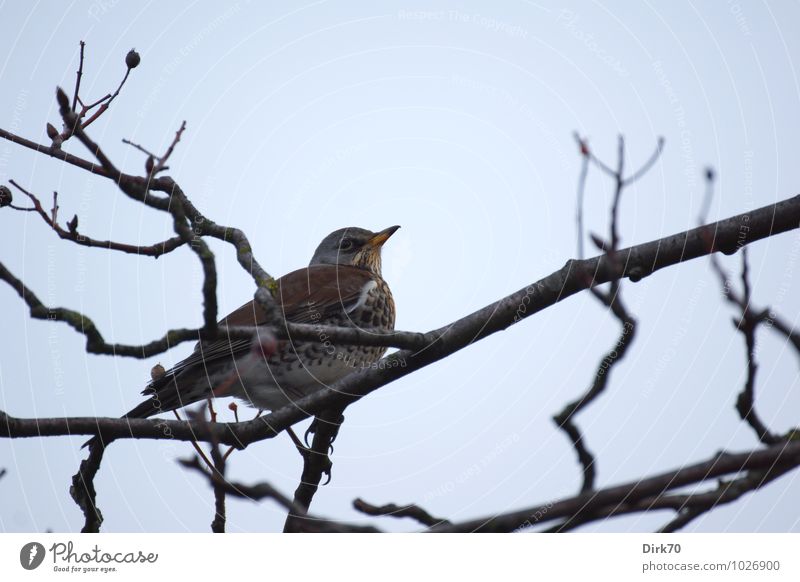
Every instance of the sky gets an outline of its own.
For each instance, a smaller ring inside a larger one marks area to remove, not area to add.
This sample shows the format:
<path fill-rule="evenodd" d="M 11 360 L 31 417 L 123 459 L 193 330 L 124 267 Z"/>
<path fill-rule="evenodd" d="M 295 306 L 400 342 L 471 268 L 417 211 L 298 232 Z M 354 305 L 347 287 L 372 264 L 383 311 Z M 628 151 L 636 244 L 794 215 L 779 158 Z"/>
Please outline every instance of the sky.
<path fill-rule="evenodd" d="M 169 164 L 171 174 L 206 217 L 245 230 L 262 265 L 275 277 L 306 265 L 320 239 L 337 228 L 403 226 L 384 247 L 384 273 L 398 305 L 397 330 L 424 331 L 438 328 L 552 273 L 576 255 L 576 188 L 581 161 L 572 133 L 586 136 L 595 155 L 614 165 L 619 134 L 625 136 L 627 169 L 642 165 L 663 135 L 665 151 L 653 170 L 623 193 L 620 210 L 621 245 L 642 243 L 694 227 L 703 202 L 705 167 L 713 167 L 718 178 L 708 220 L 718 220 L 798 194 L 797 134 L 800 123 L 798 4 L 790 2 L 480 2 L 139 3 L 96 2 L 0 2 L 0 127 L 46 144 L 45 123 L 59 124 L 54 88 L 73 89 L 81 39 L 87 43 L 81 95 L 92 101 L 114 90 L 125 71 L 124 56 L 134 46 L 143 59 L 107 113 L 88 132 L 124 172 L 143 173 L 144 158 L 124 138 L 161 153 L 184 119 L 188 126 Z M 603 355 L 616 343 L 619 324 L 585 292 L 384 388 L 350 407 L 334 449 L 332 482 L 317 493 L 311 510 L 320 515 L 405 532 L 419 527 L 409 520 L 364 517 L 351 508 L 354 497 L 374 503 L 418 503 L 434 515 L 458 522 L 575 495 L 581 478 L 574 451 L 550 418 L 587 388 Z M 612 374 L 608 391 L 575 419 L 597 459 L 598 487 L 618 484 L 704 460 L 720 450 L 746 451 L 759 445 L 733 408 L 746 374 L 745 345 L 706 258 L 622 286 L 622 297 L 639 322 L 638 338 Z M 48 304 L 78 309 L 91 317 L 109 342 L 146 343 L 172 328 L 202 325 L 201 268 L 188 248 L 156 260 L 80 247 L 58 239 L 36 215 L 0 210 L 0 260 Z M 83 338 L 66 325 L 31 320 L 17 294 L 1 285 L 0 408 L 17 417 L 118 416 L 137 404 L 153 364 L 173 365 L 192 350 L 190 343 L 144 361 L 85 354 Z M 215 509 L 209 484 L 175 463 L 193 454 L 188 443 L 130 440 L 109 447 L 96 484 L 106 532 L 207 532 Z M 75 214 L 88 237 L 147 245 L 172 236 L 170 217 L 125 198 L 112 183 L 5 141 L 0 144 L 0 181 L 15 180 L 49 204 L 57 190 L 62 224 Z M 83 519 L 67 488 L 85 453 L 79 436 L 0 441 L 0 532 L 77 531 Z M 742 500 L 702 516 L 687 532 L 800 532 L 800 473 L 795 471 Z M 750 246 L 753 302 L 772 308 L 795 327 L 800 313 L 800 232 L 793 231 Z M 757 409 L 776 433 L 799 425 L 798 357 L 782 337 L 763 329 L 758 333 Z M 232 454 L 227 475 L 240 482 L 268 481 L 288 495 L 297 487 L 302 460 L 285 434 Z M 252 298 L 254 283 L 236 262 L 233 247 L 209 240 L 217 259 L 221 315 Z M 275 503 L 228 500 L 229 532 L 280 531 L 285 514 Z M 606 234 L 612 183 L 593 168 L 586 186 L 586 231 Z M 581 531 L 652 532 L 673 516 L 664 511 L 605 520 Z M 720 260 L 738 278 L 739 255 Z M 64 149 L 90 157 L 74 139 Z"/>

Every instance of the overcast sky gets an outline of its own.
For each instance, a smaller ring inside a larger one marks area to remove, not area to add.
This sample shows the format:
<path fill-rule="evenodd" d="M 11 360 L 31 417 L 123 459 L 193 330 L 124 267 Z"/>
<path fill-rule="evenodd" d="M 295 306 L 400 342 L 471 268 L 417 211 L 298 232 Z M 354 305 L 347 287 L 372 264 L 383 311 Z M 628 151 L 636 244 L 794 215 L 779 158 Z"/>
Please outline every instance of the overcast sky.
<path fill-rule="evenodd" d="M 73 88 L 80 40 L 87 41 L 82 95 L 92 101 L 114 90 L 124 71 L 124 55 L 134 46 L 143 60 L 109 111 L 89 131 L 125 172 L 143 172 L 143 156 L 120 141 L 125 138 L 162 152 L 184 119 L 188 127 L 170 163 L 171 173 L 205 215 L 248 232 L 259 261 L 275 277 L 305 265 L 319 241 L 335 228 L 354 225 L 377 230 L 397 223 L 403 227 L 385 246 L 384 273 L 398 303 L 397 329 L 422 331 L 437 328 L 553 272 L 576 254 L 575 193 L 580 161 L 571 133 L 586 134 L 595 153 L 613 165 L 618 134 L 625 134 L 630 169 L 648 159 L 659 135 L 667 139 L 663 159 L 624 196 L 620 215 L 623 246 L 644 242 L 694 227 L 703 200 L 703 168 L 713 165 L 719 177 L 709 219 L 719 219 L 798 194 L 800 168 L 796 160 L 800 112 L 798 74 L 800 6 L 792 2 L 532 3 L 335 2 L 291 3 L 129 3 L 101 0 L 90 2 L 0 2 L 0 126 L 44 144 L 46 122 L 58 124 L 54 87 Z M 409 520 L 363 518 L 350 507 L 355 496 L 376 503 L 418 503 L 435 515 L 458 521 L 545 502 L 577 493 L 581 477 L 571 445 L 550 417 L 585 390 L 601 357 L 615 343 L 619 326 L 589 294 L 581 294 L 367 397 L 350 408 L 334 450 L 333 481 L 318 492 L 312 510 L 319 514 L 400 531 L 416 528 Z M 746 372 L 745 348 L 707 259 L 668 269 L 621 290 L 641 326 L 627 358 L 614 370 L 608 392 L 576 419 L 598 461 L 598 486 L 612 485 L 700 461 L 721 450 L 742 451 L 758 445 L 733 408 Z M 87 312 L 109 341 L 144 344 L 170 328 L 201 325 L 201 270 L 188 248 L 156 260 L 80 247 L 60 240 L 35 215 L 0 211 L 0 260 L 47 302 Z M 15 416 L 117 416 L 134 406 L 155 362 L 170 366 L 190 353 L 190 343 L 146 361 L 84 354 L 83 338 L 65 325 L 31 320 L 16 293 L 1 284 L 0 408 Z M 96 482 L 105 531 L 209 531 L 214 498 L 206 482 L 174 462 L 193 453 L 187 443 L 119 441 L 109 448 Z M 172 235 L 170 218 L 127 199 L 108 181 L 3 141 L 0 145 L 0 180 L 14 179 L 46 200 L 58 189 L 61 222 L 76 214 L 86 235 L 146 245 Z M 76 531 L 83 520 L 67 489 L 82 457 L 82 437 L 0 441 L 0 531 Z M 800 531 L 800 474 L 796 470 L 759 492 L 698 519 L 688 531 Z M 800 308 L 800 233 L 794 231 L 753 244 L 750 251 L 754 299 L 796 325 Z M 772 430 L 783 432 L 800 423 L 799 360 L 782 338 L 765 330 L 758 333 L 758 410 Z M 302 460 L 285 435 L 232 454 L 228 476 L 243 483 L 267 480 L 289 495 L 297 485 Z M 252 297 L 253 283 L 237 264 L 232 247 L 209 241 L 218 258 L 220 312 L 227 313 Z M 230 500 L 229 531 L 279 531 L 285 515 L 273 504 Z M 611 183 L 593 170 L 586 193 L 586 229 L 606 233 Z M 585 530 L 653 531 L 671 518 L 669 511 L 610 520 Z M 739 255 L 721 260 L 738 277 Z M 87 158 L 87 152 L 73 139 L 64 148 Z"/>

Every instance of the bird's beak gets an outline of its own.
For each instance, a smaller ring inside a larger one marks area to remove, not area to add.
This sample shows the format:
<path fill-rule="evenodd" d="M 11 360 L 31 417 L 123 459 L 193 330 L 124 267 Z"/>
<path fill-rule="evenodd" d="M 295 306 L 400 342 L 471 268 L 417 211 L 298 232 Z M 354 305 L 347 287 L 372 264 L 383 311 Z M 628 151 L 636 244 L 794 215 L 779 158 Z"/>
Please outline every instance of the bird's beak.
<path fill-rule="evenodd" d="M 395 225 L 387 228 L 375 234 L 372 238 L 367 241 L 367 245 L 371 247 L 378 248 L 382 246 L 400 227 L 399 225 Z"/>

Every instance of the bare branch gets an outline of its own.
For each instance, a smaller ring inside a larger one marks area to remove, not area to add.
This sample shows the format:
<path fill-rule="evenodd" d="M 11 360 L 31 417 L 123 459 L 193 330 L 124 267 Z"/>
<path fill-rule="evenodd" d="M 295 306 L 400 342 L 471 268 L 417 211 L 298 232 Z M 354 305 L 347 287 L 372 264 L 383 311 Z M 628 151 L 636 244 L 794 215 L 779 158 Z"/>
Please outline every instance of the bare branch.
<path fill-rule="evenodd" d="M 766 471 L 766 477 L 760 480 L 762 484 L 777 474 L 783 474 L 800 466 L 800 442 L 796 441 L 736 454 L 722 453 L 702 462 L 650 477 L 557 501 L 502 514 L 431 528 L 436 532 L 509 532 L 521 528 L 567 518 L 586 521 L 584 517 L 597 515 L 597 519 L 631 512 L 633 505 L 641 503 L 636 511 L 643 511 L 645 507 L 653 509 L 686 506 L 687 497 L 664 496 L 665 492 L 744 471 Z M 731 495 L 726 488 L 719 488 L 711 498 L 701 498 L 704 502 L 720 499 L 722 495 Z"/>
<path fill-rule="evenodd" d="M 253 485 L 246 485 L 225 480 L 205 470 L 196 457 L 192 459 L 177 461 L 183 466 L 189 469 L 197 471 L 204 475 L 212 484 L 222 487 L 227 494 L 235 497 L 258 501 L 264 499 L 272 499 L 284 508 L 290 511 L 301 511 L 301 508 L 295 506 L 293 501 L 279 491 L 269 483 L 263 482 Z M 307 516 L 303 521 L 303 532 L 345 532 L 376 533 L 381 531 L 371 526 L 356 526 L 340 523 L 314 516 Z"/>
<path fill-rule="evenodd" d="M 157 156 L 139 144 L 133 142 L 127 139 L 123 138 L 121 143 L 132 146 L 135 149 L 143 153 L 149 157 L 157 158 Z"/>
<path fill-rule="evenodd" d="M 166 163 L 172 154 L 177 144 L 180 140 L 182 135 L 186 128 L 186 121 L 184 120 L 178 130 L 177 130 L 174 138 L 164 155 L 160 157 L 151 174 L 154 175 L 166 169 Z"/>
<path fill-rule="evenodd" d="M 605 507 L 601 510 L 592 512 L 584 512 L 579 516 L 572 516 L 563 522 L 543 531 L 553 533 L 561 533 L 573 530 L 588 523 L 629 514 L 668 509 L 676 511 L 676 516 L 657 531 L 664 533 L 674 532 L 684 527 L 694 520 L 718 507 L 735 501 L 748 493 L 755 491 L 792 470 L 794 467 L 777 468 L 773 466 L 763 470 L 745 472 L 744 476 L 728 480 L 720 479 L 716 488 L 707 491 L 688 494 L 678 494 L 662 495 L 643 499 L 635 503 L 623 502 Z"/>
<path fill-rule="evenodd" d="M 61 307 L 51 307 L 44 305 L 34 293 L 0 262 L 0 279 L 6 281 L 27 303 L 32 318 L 53 321 L 62 321 L 86 337 L 86 351 L 90 353 L 132 357 L 142 359 L 164 352 L 186 341 L 212 340 L 217 338 L 238 339 L 250 339 L 253 335 L 253 327 L 228 327 L 211 331 L 204 328 L 194 329 L 181 328 L 169 330 L 159 339 L 140 345 L 132 345 L 107 342 L 89 317 L 79 312 Z M 343 345 L 364 345 L 421 350 L 432 344 L 435 336 L 401 331 L 384 334 L 374 334 L 362 329 L 306 324 L 287 324 L 284 329 L 278 328 L 275 334 L 284 339 L 318 341 L 321 333 Z"/>
<path fill-rule="evenodd" d="M 332 465 L 329 455 L 333 443 L 344 420 L 342 407 L 321 412 L 315 419 L 309 431 L 313 433 L 313 439 L 311 447 L 303 451 L 304 463 L 300 481 L 294 495 L 293 509 L 288 513 L 284 526 L 284 532 L 295 532 L 303 530 L 303 522 L 307 514 L 314 496 L 324 475 L 328 477 L 326 484 L 330 481 Z"/>
<path fill-rule="evenodd" d="M 172 251 L 186 243 L 179 237 L 174 237 L 161 242 L 145 246 L 133 245 L 106 240 L 96 240 L 79 233 L 77 229 L 77 220 L 74 228 L 65 231 L 43 208 L 39 199 L 33 194 L 25 189 L 13 180 L 8 181 L 28 197 L 34 203 L 34 208 L 21 208 L 10 205 L 16 210 L 32 211 L 37 213 L 44 221 L 62 239 L 71 241 L 81 246 L 101 248 L 157 258 Z"/>
<path fill-rule="evenodd" d="M 576 139 L 579 144 L 582 156 L 581 169 L 579 175 L 577 191 L 576 218 L 576 224 L 578 244 L 578 259 L 584 259 L 584 238 L 583 211 L 586 181 L 588 174 L 589 162 L 590 160 L 588 146 L 586 146 L 584 141 L 575 134 Z"/>
<path fill-rule="evenodd" d="M 767 470 L 755 471 L 750 471 L 742 477 L 728 481 L 720 480 L 716 489 L 708 492 L 683 495 L 673 495 L 664 499 L 660 506 L 671 504 L 678 513 L 675 518 L 658 530 L 662 533 L 668 533 L 678 531 L 695 519 L 721 505 L 727 504 L 737 500 L 746 494 L 757 490 L 792 470 L 792 467 L 777 469 L 771 466 Z"/>
<path fill-rule="evenodd" d="M 79 67 L 77 71 L 76 78 L 76 83 L 73 97 L 72 108 L 74 110 L 76 110 L 79 97 L 81 81 L 83 73 L 85 43 L 82 39 L 80 42 L 80 50 Z"/>
<path fill-rule="evenodd" d="M 649 159 L 637 170 L 630 176 L 624 179 L 624 185 L 628 186 L 632 184 L 648 173 L 658 160 L 663 151 L 665 141 L 663 137 L 659 136 L 655 150 Z"/>
<path fill-rule="evenodd" d="M 447 520 L 431 516 L 428 512 L 416 505 L 412 504 L 401 506 L 392 503 L 381 506 L 376 506 L 368 503 L 360 499 L 353 500 L 353 506 L 356 510 L 371 516 L 387 516 L 397 518 L 410 518 L 428 527 L 434 527 L 440 525 L 449 525 L 452 523 Z"/>
<path fill-rule="evenodd" d="M 94 485 L 94 479 L 100 467 L 105 449 L 103 444 L 96 441 L 89 446 L 89 456 L 81 463 L 78 471 L 72 478 L 72 484 L 70 488 L 70 495 L 84 514 L 85 522 L 81 532 L 86 533 L 98 533 L 104 517 L 96 505 L 96 491 Z M 0 425 L 1 427 L 4 414 L 0 412 Z"/>
<path fill-rule="evenodd" d="M 740 318 L 732 320 L 734 325 L 744 336 L 747 353 L 747 375 L 743 389 L 737 398 L 736 407 L 741 419 L 748 423 L 755 432 L 760 441 L 765 444 L 776 444 L 782 439 L 770 431 L 766 425 L 762 422 L 755 409 L 755 379 L 758 366 L 755 358 L 756 344 L 755 332 L 758 325 L 764 322 L 770 314 L 768 308 L 756 313 L 753 309 L 751 299 L 751 288 L 749 280 L 749 266 L 747 258 L 747 247 L 742 249 L 742 271 L 741 276 L 743 292 L 741 296 L 737 294 L 732 285 L 727 274 L 716 257 L 712 255 L 710 259 L 712 270 L 718 275 L 725 299 L 740 310 Z M 712 170 L 706 170 L 706 200 L 703 207 L 707 210 L 710 205 L 710 200 L 713 194 L 714 174 Z"/>
<path fill-rule="evenodd" d="M 530 285 L 450 324 L 425 335 L 438 339 L 423 350 L 402 350 L 385 357 L 370 368 L 350 375 L 331 386 L 301 399 L 293 406 L 280 409 L 253 421 L 216 427 L 221 443 L 243 446 L 259 440 L 269 438 L 298 422 L 335 406 L 348 405 L 386 384 L 426 366 L 531 316 L 583 290 L 624 277 L 637 281 L 663 268 L 716 252 L 733 253 L 739 246 L 739 226 L 746 215 L 750 229 L 745 244 L 797 228 L 800 223 L 800 195 L 787 200 L 701 227 L 618 251 L 617 260 L 612 262 L 604 255 L 584 260 L 570 261 L 561 269 Z M 125 420 L 120 427 L 118 419 L 102 419 L 90 418 L 76 424 L 73 419 L 49 419 L 47 436 L 70 434 L 95 434 L 108 430 L 122 437 L 159 438 L 159 430 L 145 421 Z M 11 420 L 13 431 L 8 437 L 38 435 L 36 421 L 7 417 L 0 417 L 0 422 Z M 704 234 L 710 229 L 718 234 L 709 246 Z M 28 299 L 22 286 L 18 292 L 24 299 Z M 0 279 L 7 272 L 0 264 Z"/>
<path fill-rule="evenodd" d="M 613 280 L 609 292 L 603 292 L 593 286 L 589 291 L 614 314 L 621 324 L 620 336 L 615 345 L 600 362 L 596 370 L 593 383 L 585 394 L 578 399 L 570 403 L 558 414 L 552 418 L 556 423 L 569 437 L 582 468 L 583 479 L 580 491 L 584 493 L 593 489 L 596 475 L 595 458 L 586 446 L 584 435 L 574 421 L 575 415 L 591 403 L 605 390 L 611 370 L 625 355 L 635 336 L 636 322 L 623 305 L 620 293 L 620 280 Z M 618 227 L 619 205 L 622 192 L 626 184 L 623 178 L 625 153 L 623 136 L 619 136 L 617 169 L 613 174 L 615 185 L 615 191 L 611 207 L 608 246 L 596 237 L 592 237 L 597 245 L 606 252 L 607 260 L 616 262 L 619 240 Z M 578 229 L 579 249 L 582 249 L 582 208 L 588 168 L 588 150 L 585 140 L 579 140 L 584 160 L 578 187 Z"/>
<path fill-rule="evenodd" d="M 85 107 L 80 116 L 81 120 L 88 112 L 88 111 L 99 105 L 100 105 L 99 109 L 88 119 L 86 121 L 82 121 L 81 126 L 82 129 L 87 127 L 101 116 L 110 106 L 113 101 L 119 94 L 128 78 L 133 67 L 128 64 L 125 74 L 122 80 L 114 93 L 105 96 L 94 103 Z"/>
<path fill-rule="evenodd" d="M 763 316 L 751 316 L 750 311 L 751 292 L 748 275 L 749 269 L 747 258 L 747 251 L 745 247 L 742 251 L 742 268 L 743 296 L 744 307 L 741 317 L 738 321 L 734 319 L 734 326 L 744 335 L 747 353 L 747 376 L 743 390 L 737 397 L 736 407 L 742 420 L 746 421 L 753 429 L 761 442 L 765 444 L 777 444 L 781 439 L 777 435 L 773 434 L 761 420 L 755 409 L 755 383 L 757 368 L 757 363 L 755 357 L 756 346 L 755 331 L 758 324 L 763 320 Z"/>

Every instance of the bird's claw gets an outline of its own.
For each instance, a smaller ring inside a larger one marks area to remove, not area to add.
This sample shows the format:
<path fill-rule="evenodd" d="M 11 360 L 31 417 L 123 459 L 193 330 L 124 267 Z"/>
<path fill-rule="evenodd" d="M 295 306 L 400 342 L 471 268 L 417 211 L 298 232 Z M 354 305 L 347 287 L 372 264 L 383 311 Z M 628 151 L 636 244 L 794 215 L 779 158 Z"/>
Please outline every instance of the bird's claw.
<path fill-rule="evenodd" d="M 306 430 L 304 434 L 304 442 L 307 448 L 311 449 L 310 436 L 313 441 L 313 435 L 316 434 L 317 428 L 317 422 L 316 417 Z"/>
<path fill-rule="evenodd" d="M 329 484 L 332 478 L 332 463 L 330 458 L 326 457 L 324 462 L 325 466 L 322 472 L 327 478 L 323 484 L 322 482 L 322 486 L 325 486 Z"/>

